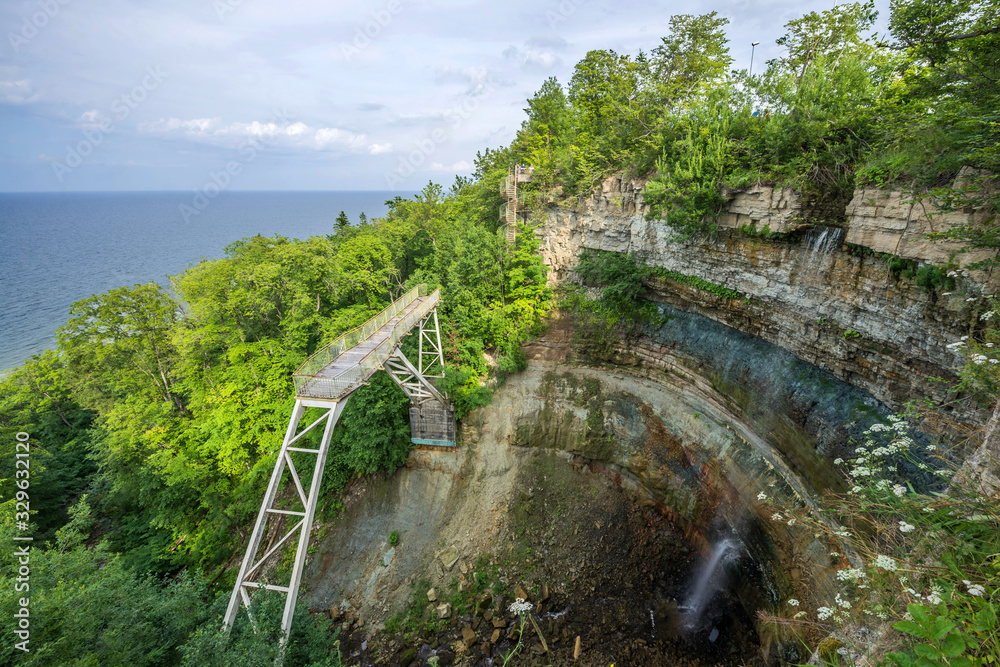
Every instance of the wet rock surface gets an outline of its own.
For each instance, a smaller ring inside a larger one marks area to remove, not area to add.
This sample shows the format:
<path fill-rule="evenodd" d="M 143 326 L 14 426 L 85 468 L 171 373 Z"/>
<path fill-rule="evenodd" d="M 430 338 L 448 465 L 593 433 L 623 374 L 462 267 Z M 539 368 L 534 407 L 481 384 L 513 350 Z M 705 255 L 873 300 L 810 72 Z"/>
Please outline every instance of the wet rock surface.
<path fill-rule="evenodd" d="M 692 631 L 682 632 L 677 600 L 685 596 L 691 574 L 703 560 L 655 502 L 620 487 L 613 474 L 592 469 L 552 453 L 529 451 L 518 476 L 519 493 L 510 500 L 508 520 L 497 542 L 498 552 L 481 556 L 466 578 L 459 576 L 447 592 L 456 603 L 456 616 L 448 623 L 374 634 L 342 623 L 342 649 L 348 664 L 423 665 L 436 656 L 439 664 L 496 665 L 522 641 L 512 665 L 665 665 L 744 664 L 759 652 L 753 624 L 723 586 Z M 535 621 L 522 623 L 508 608 L 515 598 L 527 598 Z M 579 637 L 579 658 L 574 659 Z"/>

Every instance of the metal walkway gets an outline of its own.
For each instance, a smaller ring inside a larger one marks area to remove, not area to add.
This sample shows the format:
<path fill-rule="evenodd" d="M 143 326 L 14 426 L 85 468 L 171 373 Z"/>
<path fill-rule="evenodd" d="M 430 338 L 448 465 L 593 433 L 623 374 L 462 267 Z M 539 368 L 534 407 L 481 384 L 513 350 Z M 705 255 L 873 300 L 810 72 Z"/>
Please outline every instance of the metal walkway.
<path fill-rule="evenodd" d="M 224 628 L 231 628 L 242 606 L 250 613 L 251 595 L 255 588 L 276 591 L 286 596 L 282 625 L 282 652 L 288 637 L 305 562 L 323 474 L 333 430 L 350 395 L 379 370 L 385 369 L 411 400 L 410 418 L 414 443 L 455 447 L 454 407 L 430 380 L 443 377 L 444 363 L 436 308 L 440 301 L 440 289 L 430 292 L 426 284 L 413 288 L 369 321 L 339 337 L 310 356 L 293 374 L 296 402 L 224 617 Z M 295 544 L 294 564 L 287 584 L 271 580 L 268 564 L 277 563 L 286 544 Z M 399 350 L 400 341 L 416 327 L 418 331 L 416 366 Z M 298 428 L 307 408 L 318 408 L 324 412 L 304 428 Z M 319 443 L 305 443 L 301 439 L 322 423 L 324 429 Z M 307 470 L 313 469 L 307 494 L 299 469 Z M 271 535 L 262 555 L 257 555 L 268 531 Z"/>

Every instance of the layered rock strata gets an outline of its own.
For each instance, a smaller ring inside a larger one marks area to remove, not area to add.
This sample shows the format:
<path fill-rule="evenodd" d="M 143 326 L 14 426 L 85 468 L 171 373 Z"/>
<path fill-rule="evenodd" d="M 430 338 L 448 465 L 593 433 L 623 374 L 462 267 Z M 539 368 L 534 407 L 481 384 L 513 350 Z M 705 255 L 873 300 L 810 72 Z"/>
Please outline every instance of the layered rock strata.
<path fill-rule="evenodd" d="M 744 294 L 747 300 L 724 298 L 708 291 L 660 278 L 648 283 L 650 300 L 700 315 L 776 345 L 866 391 L 894 409 L 928 395 L 946 401 L 948 383 L 931 383 L 931 378 L 955 379 L 953 369 L 962 359 L 948 345 L 966 334 L 977 318 L 984 286 L 966 277 L 952 295 L 924 290 L 911 280 L 894 276 L 882 261 L 839 245 L 826 249 L 797 237 L 770 240 L 725 229 L 715 237 L 680 241 L 663 220 L 647 220 L 639 183 L 612 177 L 593 196 L 572 208 L 551 208 L 535 221 L 552 282 L 570 279 L 582 248 L 633 254 L 648 264 L 704 280 Z M 846 238 L 868 243 L 880 252 L 893 232 L 903 240 L 894 245 L 921 262 L 933 262 L 950 253 L 947 243 L 925 241 L 921 225 L 896 225 L 891 216 L 904 213 L 896 208 L 876 207 L 871 218 L 866 207 L 856 203 L 871 194 L 861 190 L 845 213 Z M 759 187 L 731 196 L 726 226 L 739 226 L 740 221 L 787 233 L 801 227 L 805 203 L 792 192 Z M 981 416 L 964 407 L 958 414 L 968 418 Z M 990 276 L 970 276 L 988 281 Z M 887 201 L 899 195 L 887 193 Z"/>

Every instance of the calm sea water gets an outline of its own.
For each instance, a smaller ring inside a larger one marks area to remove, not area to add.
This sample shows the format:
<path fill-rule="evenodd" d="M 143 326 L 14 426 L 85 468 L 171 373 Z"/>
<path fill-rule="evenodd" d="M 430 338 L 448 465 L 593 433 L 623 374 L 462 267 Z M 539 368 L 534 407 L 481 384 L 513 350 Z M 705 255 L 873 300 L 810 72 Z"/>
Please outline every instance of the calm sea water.
<path fill-rule="evenodd" d="M 191 193 L 178 192 L 94 193 L 0 193 L 0 370 L 16 367 L 31 355 L 55 346 L 54 330 L 66 322 L 69 308 L 77 300 L 118 287 L 154 280 L 166 286 L 168 276 L 178 274 L 199 261 L 223 256 L 225 246 L 238 239 L 257 234 L 300 238 L 331 233 L 336 215 L 343 209 L 354 224 L 363 211 L 369 218 L 383 216 L 387 209 L 384 203 L 400 192 L 361 191 L 357 192 L 225 192 L 187 222 L 178 210 L 181 204 L 191 205 Z"/>

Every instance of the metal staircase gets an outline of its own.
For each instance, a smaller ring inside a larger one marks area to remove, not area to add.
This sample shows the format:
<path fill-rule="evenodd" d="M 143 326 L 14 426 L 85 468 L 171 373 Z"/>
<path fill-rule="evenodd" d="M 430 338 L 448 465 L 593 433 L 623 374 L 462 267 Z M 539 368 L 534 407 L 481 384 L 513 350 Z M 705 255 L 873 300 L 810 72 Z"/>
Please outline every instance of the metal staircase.
<path fill-rule="evenodd" d="M 512 246 L 516 238 L 516 229 L 518 222 L 524 221 L 524 214 L 519 210 L 524 203 L 523 194 L 518 191 L 518 184 L 532 181 L 533 167 L 526 167 L 517 165 L 510 169 L 508 175 L 501 181 L 500 192 L 507 197 L 507 202 L 500 207 L 500 219 L 504 226 L 507 244 Z"/>

